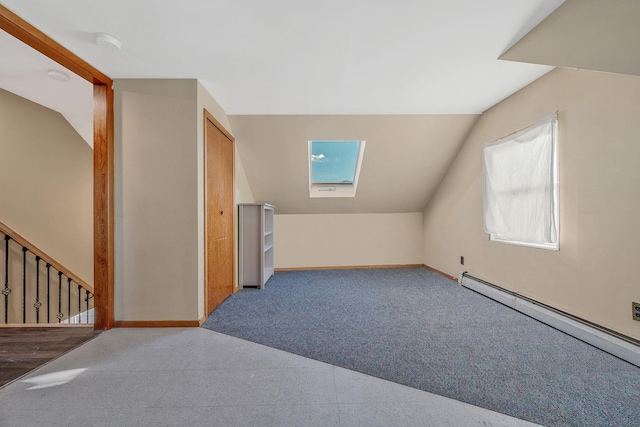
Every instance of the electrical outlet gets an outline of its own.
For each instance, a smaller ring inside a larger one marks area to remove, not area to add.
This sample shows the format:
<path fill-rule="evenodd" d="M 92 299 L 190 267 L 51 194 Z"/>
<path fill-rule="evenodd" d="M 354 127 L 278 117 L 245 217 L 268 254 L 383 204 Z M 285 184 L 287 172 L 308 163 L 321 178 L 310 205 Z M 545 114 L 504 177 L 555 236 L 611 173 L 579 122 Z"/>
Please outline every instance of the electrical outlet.
<path fill-rule="evenodd" d="M 464 265 L 464 256 L 460 256 L 460 264 L 463 265 Z"/>
<path fill-rule="evenodd" d="M 632 305 L 632 311 L 633 319 L 637 321 L 640 321 L 640 303 L 636 302 L 633 302 Z"/>

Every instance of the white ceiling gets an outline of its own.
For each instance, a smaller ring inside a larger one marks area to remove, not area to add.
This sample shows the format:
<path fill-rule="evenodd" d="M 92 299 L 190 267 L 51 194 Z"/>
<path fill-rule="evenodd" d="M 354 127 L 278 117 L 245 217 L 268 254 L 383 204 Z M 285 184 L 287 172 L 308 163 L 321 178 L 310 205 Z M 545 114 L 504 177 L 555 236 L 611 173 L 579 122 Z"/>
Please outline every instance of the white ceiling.
<path fill-rule="evenodd" d="M 457 114 L 480 113 L 549 71 L 553 67 L 497 60 L 499 56 L 561 4 L 564 0 L 402 0 L 271 0 L 109 0 L 0 0 L 7 7 L 112 78 L 198 78 L 229 114 Z M 4 36 L 0 41 L 2 52 L 1 87 L 22 95 L 39 92 L 36 82 L 51 65 L 43 63 L 37 67 L 24 56 L 8 46 Z M 62 112 L 84 137 L 82 120 L 70 112 L 78 109 L 76 98 L 84 90 L 68 84 L 63 96 L 53 89 L 36 101 Z M 121 52 L 113 52 L 95 45 L 95 32 L 108 32 L 124 42 Z"/>
<path fill-rule="evenodd" d="M 0 88 L 11 92 L 56 111 L 60 112 L 90 146 L 93 146 L 93 85 L 62 67 L 47 57 L 31 48 L 7 33 L 0 30 Z M 66 73 L 69 77 L 69 81 L 63 82 L 52 80 L 46 73 L 51 70 Z"/>

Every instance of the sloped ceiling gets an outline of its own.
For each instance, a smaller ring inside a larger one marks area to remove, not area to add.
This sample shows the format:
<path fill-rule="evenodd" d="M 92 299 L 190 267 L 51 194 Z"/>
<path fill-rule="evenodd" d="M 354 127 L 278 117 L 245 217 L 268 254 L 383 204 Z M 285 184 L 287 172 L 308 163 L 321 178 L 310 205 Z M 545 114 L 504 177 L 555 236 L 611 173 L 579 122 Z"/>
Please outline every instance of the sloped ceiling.
<path fill-rule="evenodd" d="M 231 122 L 256 201 L 276 203 L 278 213 L 379 212 L 414 212 L 423 210 L 478 116 L 470 115 L 383 116 L 231 116 Z M 630 0 L 607 2 L 588 0 L 568 0 L 504 54 L 500 59 L 537 63 L 555 66 L 568 66 L 601 71 L 640 75 L 640 1 Z M 357 196 L 353 199 L 310 199 L 308 193 L 307 141 L 311 139 L 365 139 L 367 144 Z"/>
<path fill-rule="evenodd" d="M 276 204 L 276 214 L 343 213 L 381 213 L 422 212 L 424 208 L 477 119 L 479 115 L 322 115 L 268 116 L 228 116 L 255 201 Z M 313 139 L 334 140 L 367 140 L 356 197 L 352 198 L 310 199 L 308 188 L 308 141 Z"/>
<path fill-rule="evenodd" d="M 568 0 L 559 8 L 502 55 L 500 59 L 515 61 L 609 72 L 640 76 L 640 0 L 616 0 L 612 1 L 594 0 Z"/>
<path fill-rule="evenodd" d="M 82 138 L 92 147 L 93 143 L 93 85 L 76 75 L 39 52 L 31 48 L 7 33 L 0 31 L 0 81 L 0 87 L 21 97 L 61 113 Z M 48 71 L 63 72 L 69 77 L 69 81 L 55 81 L 48 76 Z"/>
<path fill-rule="evenodd" d="M 422 212 L 477 118 L 485 110 L 551 70 L 549 66 L 497 60 L 497 56 L 562 4 L 564 0 L 463 0 L 452 2 L 429 0 L 386 1 L 356 0 L 277 0 L 266 2 L 259 0 L 192 0 L 181 2 L 169 0 L 112 0 L 98 11 L 97 2 L 84 0 L 0 0 L 3 4 L 115 80 L 119 78 L 198 78 L 226 111 L 255 200 L 277 204 L 276 213 L 345 213 Z M 307 147 L 308 139 L 364 139 L 367 143 L 357 195 L 352 199 L 309 199 Z M 106 51 L 94 43 L 95 32 L 107 32 L 122 40 L 124 46 L 120 52 Z"/>
<path fill-rule="evenodd" d="M 113 79 L 124 78 L 198 78 L 228 114 L 478 114 L 549 71 L 551 67 L 496 60 L 498 56 L 515 40 L 532 28 L 561 4 L 564 0 L 457 0 L 453 2 L 438 0 L 270 0 L 111 0 L 104 2 L 93 0 L 0 0 L 8 8 Z M 96 32 L 108 32 L 122 41 L 122 50 L 115 53 L 95 44 Z"/>

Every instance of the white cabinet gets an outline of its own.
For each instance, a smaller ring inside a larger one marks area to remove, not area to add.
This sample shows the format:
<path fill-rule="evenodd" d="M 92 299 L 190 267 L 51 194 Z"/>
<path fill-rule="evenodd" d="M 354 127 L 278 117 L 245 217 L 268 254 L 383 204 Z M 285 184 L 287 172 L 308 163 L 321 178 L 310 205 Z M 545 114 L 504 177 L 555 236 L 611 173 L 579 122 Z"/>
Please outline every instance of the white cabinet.
<path fill-rule="evenodd" d="M 239 204 L 239 271 L 238 276 L 239 288 L 254 287 L 264 288 L 265 284 L 274 273 L 274 206 L 267 204 Z"/>

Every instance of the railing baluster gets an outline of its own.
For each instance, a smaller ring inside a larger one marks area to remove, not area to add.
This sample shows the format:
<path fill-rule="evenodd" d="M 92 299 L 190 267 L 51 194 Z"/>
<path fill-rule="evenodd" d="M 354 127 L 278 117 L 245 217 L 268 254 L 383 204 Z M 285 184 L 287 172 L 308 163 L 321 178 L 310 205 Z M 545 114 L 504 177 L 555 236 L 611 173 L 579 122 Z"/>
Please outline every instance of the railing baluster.
<path fill-rule="evenodd" d="M 50 323 L 50 272 L 51 264 L 47 262 L 46 266 L 47 270 L 47 323 Z"/>
<path fill-rule="evenodd" d="M 33 302 L 32 306 L 35 310 L 35 323 L 40 324 L 40 311 L 45 309 L 44 295 L 41 294 L 41 275 L 44 280 L 41 264 L 46 266 L 46 271 L 46 323 L 55 322 L 51 317 L 52 293 L 56 291 L 51 289 L 51 268 L 58 272 L 58 309 L 54 316 L 61 323 L 65 316 L 62 299 L 62 276 L 67 277 L 68 286 L 67 305 L 67 311 L 68 323 L 72 324 L 72 298 L 71 294 L 72 288 L 71 283 L 75 282 L 78 288 L 78 304 L 77 319 L 73 323 L 82 324 L 83 290 L 85 294 L 84 301 L 86 301 L 86 314 L 85 323 L 90 324 L 91 299 L 95 297 L 82 280 L 75 280 L 67 274 L 59 270 L 54 261 L 48 262 L 46 255 L 41 257 L 41 253 L 37 248 L 30 249 L 31 244 L 18 235 L 11 237 L 3 227 L 0 231 L 4 237 L 5 245 L 4 285 L 0 290 L 0 295 L 4 295 L 4 323 L 9 325 L 9 316 L 13 322 L 18 322 L 12 318 L 19 315 L 14 309 L 10 310 L 9 297 L 12 292 L 10 281 L 10 249 L 12 240 L 22 248 L 22 323 L 33 322 L 31 315 L 27 313 L 27 299 Z M 35 259 L 35 290 L 33 295 L 27 288 L 27 281 L 29 281 L 29 289 L 33 289 L 32 274 L 27 275 L 27 256 L 29 252 Z M 12 307 L 19 309 L 19 301 L 16 300 Z M 17 278 L 13 277 L 13 282 Z M 45 292 L 44 286 L 42 292 Z M 43 313 L 43 322 L 45 322 Z M 8 316 L 11 311 L 12 315 Z"/>
<path fill-rule="evenodd" d="M 86 323 L 89 324 L 89 305 L 90 293 L 87 289 L 86 292 L 86 303 L 87 301 L 86 308 L 86 312 L 87 316 Z"/>
<path fill-rule="evenodd" d="M 4 287 L 2 293 L 4 295 L 5 303 L 5 324 L 9 323 L 8 322 L 8 302 L 9 294 L 11 293 L 11 289 L 9 287 L 9 277 L 8 273 L 9 263 L 9 242 L 12 238 L 6 234 L 4 238 L 5 240 L 5 282 Z"/>
<path fill-rule="evenodd" d="M 72 322 L 71 321 L 71 283 L 72 279 L 70 278 L 68 278 L 68 323 Z"/>
<path fill-rule="evenodd" d="M 22 248 L 23 254 L 23 307 L 23 324 L 27 323 L 26 322 L 26 254 L 28 250 L 28 248 L 24 247 Z"/>
<path fill-rule="evenodd" d="M 82 288 L 79 284 L 78 286 L 78 319 L 77 323 L 80 324 L 81 322 L 81 290 Z"/>
<path fill-rule="evenodd" d="M 58 289 L 58 311 L 57 315 L 58 323 L 61 323 L 62 317 L 63 319 L 63 314 L 61 310 L 62 305 L 61 298 L 62 298 L 61 291 L 62 283 L 61 278 L 63 273 L 59 271 L 58 274 L 59 278 Z"/>
<path fill-rule="evenodd" d="M 39 277 L 40 269 L 39 265 L 41 258 L 40 256 L 36 256 L 36 300 L 34 306 L 36 310 L 36 323 L 39 323 L 39 310 L 42 305 L 39 299 Z"/>

